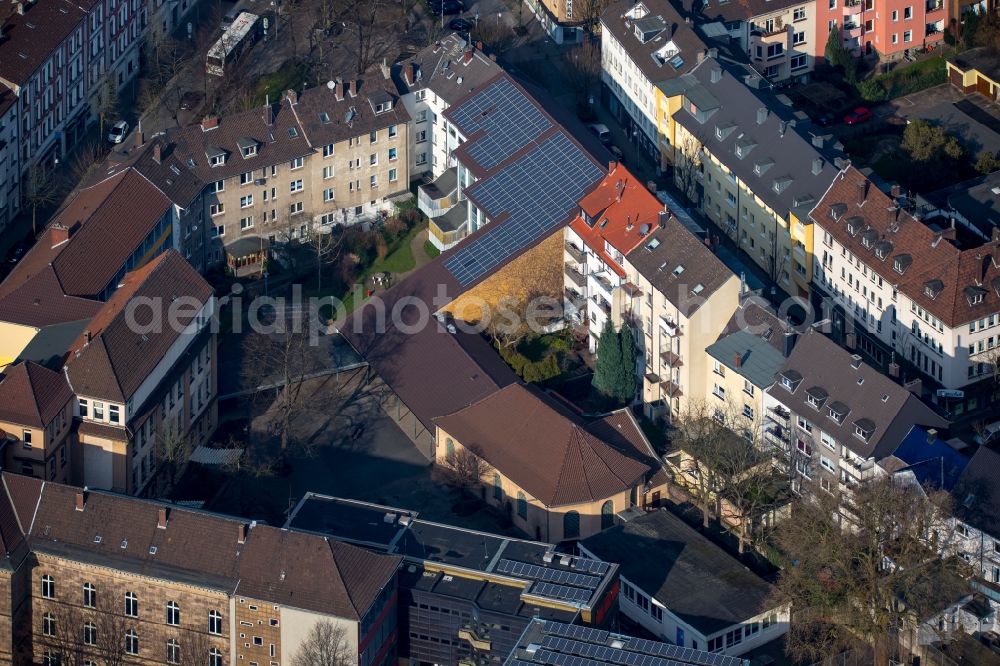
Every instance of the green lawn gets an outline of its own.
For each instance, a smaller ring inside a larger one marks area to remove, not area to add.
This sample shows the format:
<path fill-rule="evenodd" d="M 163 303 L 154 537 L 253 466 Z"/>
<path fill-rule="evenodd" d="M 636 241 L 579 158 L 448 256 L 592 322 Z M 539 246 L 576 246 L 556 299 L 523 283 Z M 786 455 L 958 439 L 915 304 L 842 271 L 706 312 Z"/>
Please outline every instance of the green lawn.
<path fill-rule="evenodd" d="M 435 246 L 429 241 L 425 241 L 424 250 L 428 257 L 435 258 L 440 255 L 440 250 Z"/>
<path fill-rule="evenodd" d="M 279 69 L 272 73 L 263 75 L 257 79 L 254 88 L 254 105 L 263 105 L 268 98 L 273 103 L 279 100 L 286 90 L 291 90 L 301 91 L 306 78 L 306 67 L 300 63 L 296 63 L 292 60 L 287 60 Z"/>
<path fill-rule="evenodd" d="M 874 76 L 867 80 L 860 83 L 858 87 L 863 97 L 871 101 L 878 101 L 878 99 L 893 99 L 914 93 L 946 82 L 947 78 L 946 62 L 944 56 L 937 56 L 908 65 L 897 67 L 888 73 Z M 872 93 L 876 89 L 881 89 L 878 97 L 873 97 Z"/>

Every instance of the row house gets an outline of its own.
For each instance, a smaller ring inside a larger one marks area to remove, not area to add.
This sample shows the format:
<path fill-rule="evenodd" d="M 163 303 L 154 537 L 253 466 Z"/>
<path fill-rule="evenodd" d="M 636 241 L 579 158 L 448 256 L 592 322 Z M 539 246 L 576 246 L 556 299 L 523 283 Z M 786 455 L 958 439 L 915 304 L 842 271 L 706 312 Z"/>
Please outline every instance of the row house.
<path fill-rule="evenodd" d="M 706 56 L 706 43 L 668 0 L 643 0 L 639 2 L 618 2 L 608 7 L 601 16 L 602 99 L 619 121 L 625 125 L 633 139 L 655 160 L 659 160 L 664 169 L 668 163 L 667 157 L 672 151 L 672 142 L 666 130 L 667 119 L 676 111 L 659 91 L 661 87 L 679 80 L 693 69 Z"/>
<path fill-rule="evenodd" d="M 816 268 L 814 282 L 818 292 L 829 300 L 834 336 L 895 376 L 921 381 L 934 401 L 956 418 L 982 418 L 995 400 L 993 374 L 1000 338 L 1000 280 L 998 236 L 991 227 L 940 216 L 925 218 L 896 187 L 884 193 L 854 167 L 847 167 L 837 177 L 810 215 L 815 230 Z"/>
<path fill-rule="evenodd" d="M 691 400 L 699 401 L 708 394 L 711 369 L 704 350 L 709 341 L 715 340 L 725 328 L 739 304 L 740 280 L 696 237 L 675 218 L 665 216 L 638 247 L 625 256 L 624 268 L 627 281 L 636 287 L 631 298 L 622 300 L 622 309 L 614 313 L 617 322 L 627 317 L 635 333 L 640 356 L 636 369 L 641 375 L 641 400 L 644 414 L 649 418 L 669 420 L 684 411 Z"/>
<path fill-rule="evenodd" d="M 344 664 L 381 664 L 394 663 L 397 557 L 381 555 L 323 537 L 222 516 L 4 473 L 1 509 L 6 557 L 0 576 L 4 612 L 0 614 L 0 655 L 6 663 L 55 665 L 73 659 L 93 663 L 111 660 L 145 665 L 194 663 L 222 666 L 240 663 L 292 663 L 316 626 L 322 623 L 342 638 Z"/>
<path fill-rule="evenodd" d="M 270 245 L 306 239 L 312 229 L 327 233 L 332 226 L 370 220 L 390 210 L 395 200 L 409 195 L 408 115 L 382 75 L 375 71 L 363 79 L 340 80 L 298 93 L 290 91 L 278 102 L 223 118 L 207 117 L 199 124 L 167 132 L 163 140 L 166 149 L 204 184 L 203 211 L 208 228 L 206 262 L 217 263 L 226 260 L 237 275 L 260 273 Z"/>
<path fill-rule="evenodd" d="M 587 424 L 565 414 L 547 396 L 521 384 L 512 384 L 457 412 L 435 419 L 437 430 L 436 464 L 444 469 L 468 467 L 462 459 L 470 454 L 483 462 L 486 470 L 478 481 L 484 499 L 508 515 L 516 526 L 536 539 L 552 542 L 584 538 L 615 525 L 615 515 L 628 508 L 658 504 L 665 489 L 666 477 L 650 444 L 629 412 L 624 409 Z"/>
<path fill-rule="evenodd" d="M 956 6 L 964 4 L 957 0 L 824 0 L 816 3 L 816 41 L 823 49 L 835 29 L 845 48 L 857 56 L 876 54 L 883 60 L 898 60 L 913 52 L 943 43 L 945 29 L 952 17 L 958 20 L 960 13 Z"/>
<path fill-rule="evenodd" d="M 217 370 L 216 337 L 211 325 L 216 306 L 211 286 L 175 251 L 170 251 L 125 276 L 121 286 L 69 348 L 65 374 L 75 397 L 77 445 L 75 477 L 91 488 L 109 489 L 125 493 L 154 495 L 164 490 L 154 482 L 163 458 L 206 443 L 217 425 Z"/>
<path fill-rule="evenodd" d="M 71 478 L 70 458 L 72 451 L 73 395 L 62 374 L 32 361 L 25 361 L 6 369 L 0 385 L 0 425 L 3 449 L 4 468 L 30 476 L 66 484 Z"/>
<path fill-rule="evenodd" d="M 758 88 L 761 82 L 756 74 L 741 75 L 741 69 L 728 69 L 710 57 L 693 69 L 683 88 L 674 90 L 680 98 L 680 108 L 672 115 L 673 143 L 676 147 L 674 177 L 681 191 L 788 294 L 803 297 L 809 294 L 813 268 L 810 212 L 832 183 L 838 171 L 824 151 L 824 136 L 803 136 L 796 127 L 791 110 Z"/>
<path fill-rule="evenodd" d="M 87 125 L 107 111 L 120 90 L 138 74 L 140 44 L 146 25 L 146 4 L 138 0 L 91 0 L 82 4 L 59 0 L 24 0 L 13 4 L 15 9 L 0 28 L 0 110 L 12 109 L 12 128 L 3 122 L 7 137 L 0 137 L 11 144 L 18 155 L 9 157 L 8 176 L 0 202 L 9 221 L 24 195 L 18 183 L 31 165 L 39 164 L 46 171 L 56 165 L 85 133 Z M 0 225 L 5 224 L 4 214 L 0 214 Z"/>
<path fill-rule="evenodd" d="M 795 80 L 799 82 L 807 81 L 815 66 L 816 57 L 823 57 L 826 42 L 825 36 L 818 34 L 816 28 L 817 4 L 809 0 L 785 0 L 777 3 L 769 0 L 753 0 L 746 2 L 732 2 L 728 0 L 709 0 L 701 5 L 701 13 L 705 19 L 722 23 L 729 37 L 736 41 L 747 56 L 755 70 L 772 82 Z"/>
<path fill-rule="evenodd" d="M 659 216 L 664 213 L 664 207 L 633 174 L 617 162 L 611 162 L 607 176 L 581 200 L 579 214 L 565 230 L 565 311 L 570 318 L 586 326 L 588 332 L 589 348 L 593 354 L 597 348 L 597 341 L 613 311 L 621 308 L 615 301 L 625 297 L 636 288 L 625 281 L 624 257 L 639 245 L 659 221 Z"/>
<path fill-rule="evenodd" d="M 850 488 L 880 474 L 878 462 L 895 453 L 914 426 L 944 430 L 949 423 L 928 407 L 914 394 L 814 329 L 809 329 L 799 337 L 790 354 L 776 374 L 774 383 L 767 389 L 764 402 L 763 445 L 787 472 L 795 490 L 802 491 L 808 487 L 818 487 L 821 491 L 850 498 Z"/>

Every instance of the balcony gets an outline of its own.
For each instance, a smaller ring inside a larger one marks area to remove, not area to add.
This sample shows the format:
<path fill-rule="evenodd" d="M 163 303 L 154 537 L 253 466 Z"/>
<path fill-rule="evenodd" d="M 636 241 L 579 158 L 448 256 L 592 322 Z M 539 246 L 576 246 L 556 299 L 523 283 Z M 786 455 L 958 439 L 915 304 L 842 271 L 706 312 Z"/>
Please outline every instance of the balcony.
<path fill-rule="evenodd" d="M 566 277 L 576 286 L 581 289 L 586 289 L 587 283 L 586 277 L 579 271 L 572 267 L 567 265 L 564 270 Z"/>
<path fill-rule="evenodd" d="M 585 265 L 586 261 L 586 256 L 585 252 L 581 250 L 571 243 L 565 243 L 565 250 L 567 254 L 569 254 L 573 261 L 581 265 Z"/>
<path fill-rule="evenodd" d="M 611 308 L 609 304 L 604 300 L 595 295 L 590 299 L 593 304 L 607 317 L 611 317 Z"/>
<path fill-rule="evenodd" d="M 428 218 L 434 218 L 442 215 L 449 211 L 457 202 L 457 168 L 450 168 L 442 173 L 438 178 L 431 182 L 423 184 L 418 187 L 418 207 Z"/>
<path fill-rule="evenodd" d="M 566 291 L 566 299 L 569 304 L 578 311 L 584 313 L 586 312 L 586 297 L 572 290 L 568 289 Z"/>
<path fill-rule="evenodd" d="M 683 361 L 679 355 L 669 351 L 665 351 L 660 354 L 661 361 L 667 366 L 673 368 L 679 367 L 683 365 Z"/>
<path fill-rule="evenodd" d="M 678 383 L 672 380 L 667 380 L 660 383 L 665 394 L 672 398 L 678 398 L 683 396 L 683 392 Z"/>
<path fill-rule="evenodd" d="M 612 300 L 612 292 L 615 287 L 607 278 L 600 274 L 595 273 L 590 275 L 597 288 L 597 290 L 605 295 L 608 300 Z"/>
<path fill-rule="evenodd" d="M 844 18 L 860 14 L 863 10 L 863 4 L 858 0 L 854 0 L 853 2 L 849 2 L 845 3 L 844 10 Z"/>
<path fill-rule="evenodd" d="M 627 282 L 622 285 L 622 289 L 629 298 L 636 298 L 641 296 L 642 292 L 641 288 L 631 282 Z"/>
<path fill-rule="evenodd" d="M 676 323 L 671 319 L 661 316 L 659 319 L 659 324 L 661 331 L 670 337 L 676 337 L 681 334 L 682 330 L 681 326 Z"/>
<path fill-rule="evenodd" d="M 929 0 L 926 4 L 926 8 L 927 18 L 931 17 L 930 15 L 937 12 L 944 12 L 944 4 L 943 0 Z"/>
<path fill-rule="evenodd" d="M 467 208 L 463 205 L 453 206 L 443 214 L 429 220 L 428 229 L 430 242 L 441 251 L 447 250 L 456 244 L 468 234 L 467 219 Z"/>

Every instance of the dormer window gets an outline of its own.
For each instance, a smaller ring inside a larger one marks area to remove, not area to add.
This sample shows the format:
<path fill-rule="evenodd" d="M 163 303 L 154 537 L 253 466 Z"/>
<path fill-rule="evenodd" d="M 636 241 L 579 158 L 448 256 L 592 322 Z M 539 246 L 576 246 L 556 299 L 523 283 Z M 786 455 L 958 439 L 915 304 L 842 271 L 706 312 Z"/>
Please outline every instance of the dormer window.
<path fill-rule="evenodd" d="M 794 370 L 787 370 L 781 374 L 781 385 L 790 392 L 794 393 L 794 392 L 802 379 L 802 375 L 798 372 Z"/>
<path fill-rule="evenodd" d="M 785 177 L 780 179 L 775 180 L 773 186 L 773 190 L 777 193 L 781 193 L 792 183 L 792 179 L 789 177 Z"/>
<path fill-rule="evenodd" d="M 871 249 L 874 245 L 878 237 L 878 232 L 872 229 L 869 229 L 862 234 L 861 242 L 863 246 L 867 249 Z"/>
<path fill-rule="evenodd" d="M 892 249 L 892 243 L 884 239 L 875 245 L 875 254 L 878 259 L 884 261 Z"/>
<path fill-rule="evenodd" d="M 863 440 L 867 442 L 871 437 L 875 429 L 875 424 L 871 419 L 863 418 L 858 420 L 854 423 L 855 427 L 855 435 Z"/>
<path fill-rule="evenodd" d="M 828 398 L 828 394 L 822 387 L 815 386 L 808 389 L 806 393 L 806 400 L 809 405 L 818 411 Z"/>
<path fill-rule="evenodd" d="M 249 146 L 245 146 L 240 149 L 244 158 L 248 158 L 257 155 L 257 145 L 251 145 Z"/>
<path fill-rule="evenodd" d="M 856 216 L 847 220 L 847 224 L 846 227 L 848 232 L 852 237 L 856 236 L 860 232 L 863 225 L 863 221 L 862 218 Z"/>
<path fill-rule="evenodd" d="M 209 158 L 210 165 L 213 167 L 221 166 L 225 164 L 225 155 L 217 155 Z"/>
<path fill-rule="evenodd" d="M 843 203 L 836 203 L 831 206 L 830 211 L 831 216 L 835 221 L 839 221 L 839 220 L 847 211 L 847 205 Z"/>
<path fill-rule="evenodd" d="M 942 280 L 934 279 L 924 283 L 923 287 L 924 295 L 932 299 L 936 299 L 943 289 L 944 286 Z"/>
<path fill-rule="evenodd" d="M 773 160 L 768 159 L 762 162 L 755 163 L 754 170 L 755 174 L 759 176 L 763 175 L 774 164 Z"/>
<path fill-rule="evenodd" d="M 226 151 L 215 146 L 207 146 L 205 150 L 207 159 L 211 167 L 215 167 L 224 165 L 226 161 Z"/>
<path fill-rule="evenodd" d="M 894 257 L 893 268 L 899 274 L 903 275 L 912 262 L 912 257 L 908 254 L 901 254 Z"/>
<path fill-rule="evenodd" d="M 829 405 L 828 416 L 838 424 L 842 424 L 850 410 L 843 402 L 835 401 Z"/>
<path fill-rule="evenodd" d="M 983 302 L 986 292 L 986 290 L 980 287 L 974 286 L 965 287 L 965 295 L 970 306 L 974 306 Z"/>
<path fill-rule="evenodd" d="M 386 102 L 376 103 L 374 109 L 376 114 L 386 112 L 392 109 L 392 101 L 384 101 Z"/>

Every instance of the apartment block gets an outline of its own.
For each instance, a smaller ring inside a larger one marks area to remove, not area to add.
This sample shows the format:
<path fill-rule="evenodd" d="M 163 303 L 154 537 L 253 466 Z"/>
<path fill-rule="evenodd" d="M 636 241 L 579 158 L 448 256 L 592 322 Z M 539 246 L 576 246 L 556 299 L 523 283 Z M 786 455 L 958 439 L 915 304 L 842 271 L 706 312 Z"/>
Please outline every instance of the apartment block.
<path fill-rule="evenodd" d="M 581 553 L 599 560 L 619 562 L 622 593 L 619 603 L 622 614 L 658 638 L 678 646 L 736 658 L 787 633 L 790 619 L 789 607 L 771 602 L 772 586 L 668 510 L 662 509 L 630 519 L 617 527 L 580 542 Z"/>
<path fill-rule="evenodd" d="M 673 216 L 656 227 L 638 248 L 626 255 L 624 267 L 629 282 L 637 287 L 634 297 L 623 303 L 623 310 L 615 316 L 629 319 L 636 336 L 640 356 L 637 369 L 641 376 L 643 410 L 647 418 L 668 420 L 685 410 L 690 400 L 699 401 L 709 394 L 711 371 L 704 349 L 720 336 L 739 304 L 740 280 L 707 247 Z"/>
<path fill-rule="evenodd" d="M 20 208 L 21 202 L 20 179 L 20 154 L 18 134 L 19 130 L 17 97 L 5 84 L 0 84 L 0 169 L 5 175 L 0 180 L 0 233 Z"/>
<path fill-rule="evenodd" d="M 657 91 L 690 72 L 707 54 L 706 44 L 694 29 L 668 0 L 643 0 L 637 3 L 626 0 L 610 5 L 601 16 L 602 100 L 627 128 L 633 140 L 655 160 L 659 158 L 665 169 L 667 156 L 672 152 L 672 143 L 664 125 L 673 111 Z"/>
<path fill-rule="evenodd" d="M 591 353 L 597 352 L 597 341 L 612 312 L 620 310 L 620 300 L 630 298 L 636 287 L 625 280 L 624 257 L 639 245 L 658 223 L 664 207 L 625 166 L 612 162 L 606 177 L 580 201 L 580 214 L 565 230 L 565 312 L 571 320 L 585 326 L 588 332 L 588 343 Z"/>
<path fill-rule="evenodd" d="M 291 662 L 318 623 L 328 624 L 342 637 L 346 664 L 395 664 L 396 572 L 400 560 L 304 532 L 284 530 L 239 519 L 4 473 L 0 514 L 7 561 L 0 574 L 0 654 L 7 663 L 52 665 L 73 660 L 100 662 L 110 659 L 143 665 L 201 663 L 217 666 L 240 663 Z"/>
<path fill-rule="evenodd" d="M 526 0 L 526 4 L 551 39 L 558 44 L 570 44 L 583 41 L 586 37 L 587 21 L 587 6 L 579 4 L 575 5 L 573 0 Z"/>
<path fill-rule="evenodd" d="M 910 52 L 943 43 L 945 29 L 953 12 L 952 5 L 962 4 L 954 1 L 933 0 L 823 0 L 817 3 L 816 40 L 824 49 L 834 27 L 838 29 L 843 46 L 856 55 L 878 54 L 881 60 L 899 60 Z"/>
<path fill-rule="evenodd" d="M 996 612 L 1000 605 L 1000 526 L 996 519 L 1000 505 L 997 474 L 1000 469 L 1000 455 L 990 447 L 978 447 L 961 472 L 952 490 L 955 503 L 955 520 L 952 538 L 954 551 L 972 566 L 976 574 L 972 582 L 973 588 L 988 600 L 988 612 L 984 613 L 983 624 L 975 629 L 982 631 L 997 631 L 1000 627 Z"/>
<path fill-rule="evenodd" d="M 161 489 L 152 484 L 161 460 L 157 447 L 187 445 L 193 448 L 208 441 L 217 423 L 216 402 L 217 389 L 216 338 L 210 326 L 216 307 L 212 289 L 178 253 L 167 252 L 137 271 L 127 274 L 121 287 L 93 318 L 78 339 L 69 346 L 65 372 L 75 395 L 77 448 L 75 477 L 89 487 L 115 490 L 123 493 L 156 495 Z"/>
<path fill-rule="evenodd" d="M 4 434 L 2 443 L 5 469 L 13 470 L 29 476 L 65 483 L 71 480 L 72 439 L 70 435 L 73 424 L 73 394 L 62 374 L 31 361 L 26 361 L 7 368 L 0 384 L 0 428 Z"/>
<path fill-rule="evenodd" d="M 769 0 L 759 0 L 747 2 L 732 2 L 728 0 L 711 0 L 701 5 L 701 13 L 706 20 L 723 23 L 730 38 L 737 42 L 757 72 L 772 82 L 792 80 L 805 82 L 814 68 L 816 57 L 823 57 L 826 41 L 816 30 L 817 9 L 815 1 L 789 0 L 776 3 Z"/>
<path fill-rule="evenodd" d="M 790 109 L 760 89 L 760 77 L 709 58 L 694 68 L 684 88 L 675 91 L 682 97 L 681 107 L 674 115 L 676 158 L 674 174 L 676 185 L 787 293 L 803 297 L 809 294 L 812 271 L 812 233 L 809 213 L 830 186 L 838 170 L 823 150 L 825 138 L 820 135 L 800 135 Z"/>
<path fill-rule="evenodd" d="M 204 197 L 204 216 L 209 226 L 208 262 L 225 262 L 237 276 L 260 273 L 274 243 L 287 243 L 308 238 L 310 233 L 328 233 L 333 225 L 352 224 L 390 211 L 394 201 L 409 196 L 408 115 L 382 73 L 375 70 L 364 78 L 333 81 L 326 85 L 298 93 L 291 91 L 273 104 L 222 118 L 207 117 L 199 124 L 166 132 L 165 146 L 207 185 Z"/>
<path fill-rule="evenodd" d="M 815 226 L 816 268 L 814 280 L 818 292 L 832 301 L 833 330 L 838 339 L 896 377 L 923 382 L 921 390 L 955 419 L 984 418 L 994 401 L 993 362 L 1000 340 L 996 328 L 1000 323 L 1000 274 L 996 265 L 998 236 L 991 225 L 977 218 L 966 222 L 952 216 L 922 214 L 897 187 L 884 193 L 855 168 L 849 167 L 838 174 L 831 187 L 810 214 Z"/>
<path fill-rule="evenodd" d="M 764 404 L 764 444 L 788 470 L 794 489 L 806 487 L 805 479 L 826 492 L 849 497 L 851 487 L 880 474 L 877 463 L 895 452 L 914 426 L 944 430 L 950 424 L 911 392 L 815 330 L 811 329 L 799 337 L 791 353 L 778 372 L 774 384 L 767 389 Z"/>
<path fill-rule="evenodd" d="M 666 481 L 653 449 L 632 417 L 624 410 L 590 423 L 564 415 L 546 396 L 526 386 L 515 383 L 455 413 L 436 419 L 437 431 L 436 465 L 446 470 L 461 465 L 462 457 L 470 454 L 485 462 L 487 470 L 478 482 L 485 500 L 508 514 L 515 525 L 538 540 L 553 542 L 583 538 L 615 525 L 615 514 L 630 507 L 658 504 Z M 521 423 L 512 432 L 512 423 Z"/>

